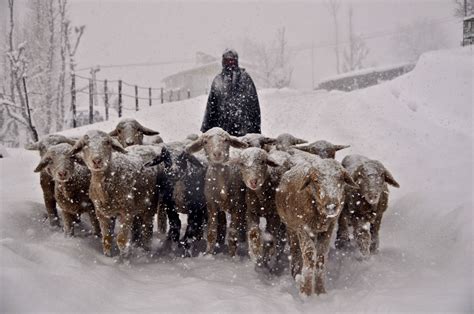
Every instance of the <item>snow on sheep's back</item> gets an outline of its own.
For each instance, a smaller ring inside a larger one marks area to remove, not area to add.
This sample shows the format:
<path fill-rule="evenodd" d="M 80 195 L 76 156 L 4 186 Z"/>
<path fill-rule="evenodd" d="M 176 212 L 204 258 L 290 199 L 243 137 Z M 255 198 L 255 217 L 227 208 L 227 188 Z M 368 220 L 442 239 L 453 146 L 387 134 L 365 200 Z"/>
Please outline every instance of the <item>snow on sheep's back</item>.
<path fill-rule="evenodd" d="M 331 249 L 328 265 L 328 294 L 304 300 L 299 298 L 295 284 L 288 274 L 268 281 L 256 274 L 249 260 L 232 260 L 223 256 L 171 260 L 165 257 L 147 262 L 142 260 L 132 261 L 131 266 L 116 264 L 111 258 L 102 257 L 99 240 L 88 237 L 65 238 L 61 232 L 50 230 L 46 223 L 42 223 L 42 199 L 38 176 L 32 172 L 40 157 L 33 152 L 9 149 L 9 157 L 1 159 L 0 262 L 0 311 L 79 311 L 111 311 L 248 312 L 409 311 L 472 311 L 472 68 L 473 52 L 468 48 L 426 53 L 412 72 L 393 81 L 350 93 L 317 91 L 273 90 L 260 90 L 263 131 L 272 137 L 287 131 L 310 141 L 325 139 L 338 144 L 351 144 L 350 148 L 336 153 L 339 161 L 346 154 L 358 153 L 382 161 L 401 185 L 401 189 L 391 189 L 389 208 L 382 223 L 380 253 L 366 262 L 360 262 L 351 256 L 342 257 Z M 159 130 L 166 141 L 182 139 L 189 133 L 198 133 L 206 98 L 199 98 L 153 106 L 134 115 L 145 126 Z M 62 133 L 80 136 L 86 129 L 99 128 L 105 131 L 111 131 L 118 121 L 114 120 Z"/>

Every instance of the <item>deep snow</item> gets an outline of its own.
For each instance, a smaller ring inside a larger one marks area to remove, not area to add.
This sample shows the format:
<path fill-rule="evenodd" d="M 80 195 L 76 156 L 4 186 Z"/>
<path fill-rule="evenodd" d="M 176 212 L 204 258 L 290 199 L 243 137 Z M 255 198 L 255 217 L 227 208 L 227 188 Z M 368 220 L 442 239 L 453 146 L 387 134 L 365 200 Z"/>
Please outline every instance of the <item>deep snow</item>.
<path fill-rule="evenodd" d="M 472 241 L 473 237 L 472 195 L 473 145 L 472 124 L 474 55 L 471 48 L 426 53 L 413 71 L 391 82 L 350 93 L 317 91 L 307 92 L 292 90 L 264 90 L 259 92 L 262 109 L 262 131 L 272 137 L 287 131 L 310 141 L 322 139 L 339 144 L 350 144 L 351 148 L 336 153 L 339 161 L 347 154 L 358 153 L 382 161 L 402 186 L 399 190 L 391 188 L 389 208 L 382 223 L 380 253 L 363 263 L 350 256 L 341 256 L 331 249 L 327 286 L 328 294 L 302 300 L 298 294 L 294 281 L 286 274 L 278 278 L 269 279 L 255 273 L 252 263 L 246 258 L 231 259 L 221 255 L 182 259 L 163 256 L 148 260 L 141 258 L 133 259 L 130 265 L 119 264 L 101 254 L 100 241 L 84 234 L 73 238 L 65 238 L 61 231 L 51 230 L 44 220 L 44 209 L 38 175 L 32 172 L 40 158 L 36 152 L 8 149 L 9 157 L 1 159 L 0 262 L 0 312 L 49 311 L 102 311 L 257 312 L 400 311 L 473 311 Z M 205 96 L 189 100 L 155 106 L 137 113 L 136 118 L 144 125 L 158 130 L 166 141 L 182 139 L 189 133 L 197 133 L 204 113 Z M 107 131 L 112 130 L 117 120 L 63 132 L 68 135 L 81 135 L 86 129 L 97 128 Z"/>

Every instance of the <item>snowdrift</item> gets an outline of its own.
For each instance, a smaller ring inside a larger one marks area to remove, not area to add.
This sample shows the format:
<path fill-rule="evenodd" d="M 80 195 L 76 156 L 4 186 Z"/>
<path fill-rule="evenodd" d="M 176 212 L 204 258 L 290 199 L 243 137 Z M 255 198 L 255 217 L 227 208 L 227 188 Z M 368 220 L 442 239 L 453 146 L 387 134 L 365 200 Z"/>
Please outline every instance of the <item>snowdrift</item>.
<path fill-rule="evenodd" d="M 130 265 L 122 265 L 101 255 L 100 241 L 84 234 L 67 240 L 61 232 L 50 229 L 44 221 L 42 199 L 38 176 L 32 172 L 40 158 L 36 153 L 23 150 L 8 150 L 9 157 L 1 159 L 0 262 L 0 312 L 78 311 L 235 312 L 272 312 L 393 311 L 472 311 L 473 290 L 472 273 L 472 161 L 473 53 L 469 48 L 425 53 L 413 71 L 390 82 L 350 93 L 317 91 L 273 90 L 260 91 L 263 133 L 274 136 L 286 131 L 311 141 L 325 139 L 338 144 L 350 144 L 351 148 L 337 153 L 340 161 L 345 154 L 358 153 L 383 161 L 401 185 L 400 189 L 391 189 L 389 208 L 382 223 L 380 253 L 366 262 L 359 262 L 351 256 L 341 256 L 331 249 L 328 267 L 328 294 L 303 300 L 299 296 L 292 278 L 287 274 L 277 278 L 266 278 L 256 274 L 250 261 L 244 258 L 234 260 L 222 255 L 182 259 L 165 256 L 133 260 Z M 159 130 L 166 141 L 184 138 L 188 133 L 198 133 L 206 98 L 198 98 L 155 106 L 134 114 L 143 125 Z M 67 135 L 81 135 L 86 129 L 97 128 L 107 131 L 112 130 L 118 120 L 114 120 L 63 132 Z"/>

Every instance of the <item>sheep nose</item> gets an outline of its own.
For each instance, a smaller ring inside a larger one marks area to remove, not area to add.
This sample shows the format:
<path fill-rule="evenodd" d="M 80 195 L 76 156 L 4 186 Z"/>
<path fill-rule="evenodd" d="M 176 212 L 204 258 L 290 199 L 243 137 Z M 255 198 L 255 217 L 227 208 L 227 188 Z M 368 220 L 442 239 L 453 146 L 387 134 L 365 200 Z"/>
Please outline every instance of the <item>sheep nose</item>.
<path fill-rule="evenodd" d="M 92 160 L 93 164 L 97 166 L 101 164 L 102 160 L 100 157 L 97 157 Z"/>
<path fill-rule="evenodd" d="M 221 158 L 222 154 L 221 152 L 215 152 L 213 153 L 214 157 L 219 158 Z"/>
<path fill-rule="evenodd" d="M 59 171 L 58 174 L 59 177 L 64 178 L 66 176 L 66 172 L 62 171 Z"/>
<path fill-rule="evenodd" d="M 134 144 L 133 140 L 126 140 L 126 145 L 129 146 L 133 145 Z"/>

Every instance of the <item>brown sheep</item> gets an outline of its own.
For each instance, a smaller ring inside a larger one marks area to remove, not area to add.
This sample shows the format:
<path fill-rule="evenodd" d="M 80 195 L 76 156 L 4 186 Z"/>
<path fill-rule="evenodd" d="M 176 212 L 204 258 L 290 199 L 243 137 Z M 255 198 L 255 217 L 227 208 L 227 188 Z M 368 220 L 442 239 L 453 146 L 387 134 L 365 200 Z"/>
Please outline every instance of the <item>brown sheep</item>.
<path fill-rule="evenodd" d="M 291 148 L 295 148 L 299 150 L 307 152 L 318 156 L 324 159 L 327 158 L 335 159 L 336 151 L 351 147 L 348 145 L 336 145 L 331 143 L 324 140 L 320 140 L 306 145 L 298 146 L 291 146 Z"/>
<path fill-rule="evenodd" d="M 53 177 L 45 171 L 40 171 L 40 184 L 42 189 L 44 201 L 50 225 L 54 227 L 59 227 L 59 219 L 57 210 L 56 206 L 55 191 L 55 183 Z M 61 135 L 48 135 L 37 142 L 25 145 L 26 150 L 35 150 L 39 151 L 41 157 L 43 157 L 49 147 L 62 143 L 67 143 L 71 145 L 75 144 L 74 140 Z"/>
<path fill-rule="evenodd" d="M 261 134 L 257 133 L 249 133 L 245 135 L 238 137 L 239 140 L 246 143 L 249 147 L 255 147 L 264 149 L 270 147 L 270 145 L 276 144 L 277 140 L 273 138 L 267 137 Z"/>
<path fill-rule="evenodd" d="M 229 254 L 234 257 L 236 253 L 238 240 L 245 241 L 245 227 L 246 223 L 245 218 L 246 213 L 245 206 L 245 186 L 241 179 L 238 167 L 234 164 L 228 164 L 230 147 L 241 148 L 246 148 L 247 144 L 230 135 L 221 128 L 215 127 L 202 134 L 199 139 L 188 145 L 186 149 L 188 153 L 195 153 L 204 149 L 209 162 L 205 177 L 205 194 L 208 212 L 207 253 L 214 254 L 219 235 L 222 242 L 226 222 L 225 211 L 231 215 L 231 220 L 228 237 Z"/>
<path fill-rule="evenodd" d="M 275 143 L 267 145 L 271 147 L 268 147 L 264 148 L 268 151 L 275 149 L 283 151 L 287 151 L 290 147 L 290 146 L 307 143 L 307 141 L 303 139 L 298 138 L 292 135 L 287 133 L 284 133 L 279 135 L 276 139 Z"/>
<path fill-rule="evenodd" d="M 100 236 L 100 227 L 95 212 L 94 206 L 88 194 L 91 174 L 80 158 L 68 154 L 72 146 L 70 144 L 62 143 L 48 148 L 38 165 L 34 171 L 37 172 L 44 171 L 50 175 L 55 181 L 55 198 L 62 210 L 65 234 L 68 236 L 74 236 L 74 223 L 81 214 L 88 213 L 94 234 Z"/>
<path fill-rule="evenodd" d="M 352 226 L 354 230 L 354 237 L 363 259 L 377 252 L 379 244 L 379 231 L 383 215 L 387 208 L 388 204 L 389 191 L 387 184 L 399 188 L 399 185 L 390 172 L 385 168 L 381 162 L 358 155 L 349 155 L 343 159 L 342 164 L 350 174 L 352 178 L 357 184 L 359 188 L 346 188 L 346 194 L 344 208 L 339 219 L 336 244 L 336 248 L 340 249 L 347 248 L 350 242 L 349 226 Z"/>
<path fill-rule="evenodd" d="M 101 226 L 103 250 L 105 255 L 110 256 L 112 252 L 113 220 L 119 216 L 121 226 L 117 238 L 117 242 L 121 257 L 128 257 L 130 250 L 132 224 L 137 215 L 143 223 L 141 235 L 143 248 L 149 251 L 153 229 L 153 218 L 157 208 L 156 181 L 156 172 L 150 168 L 143 168 L 143 157 L 127 153 L 119 142 L 106 133 L 98 130 L 90 130 L 74 146 L 70 152 L 71 156 L 83 151 L 83 158 L 91 173 L 91 182 L 89 190 L 90 197 L 92 200 Z"/>
<path fill-rule="evenodd" d="M 314 156 L 312 162 L 301 163 L 293 167 L 283 175 L 276 194 L 276 204 L 279 215 L 286 226 L 290 244 L 291 263 L 290 267 L 292 275 L 300 284 L 300 292 L 305 295 L 310 295 L 314 292 L 318 294 L 325 293 L 325 270 L 332 232 L 342 209 L 344 198 L 344 185 L 355 185 L 348 172 L 336 161 L 331 159 L 324 159 Z"/>
<path fill-rule="evenodd" d="M 116 137 L 120 143 L 124 148 L 128 146 L 135 145 L 143 145 L 143 139 L 144 135 L 151 136 L 160 134 L 158 132 L 143 126 L 135 119 L 126 118 L 121 120 L 113 131 L 109 132 L 109 135 Z M 154 141 L 163 141 L 159 138 Z"/>
<path fill-rule="evenodd" d="M 275 201 L 275 195 L 281 176 L 274 168 L 279 166 L 269 155 L 265 150 L 258 148 L 253 147 L 247 148 L 242 151 L 238 160 L 242 178 L 246 186 L 247 224 L 247 236 L 249 244 L 249 254 L 251 258 L 256 264 L 257 267 L 264 267 L 273 270 L 269 263 L 270 263 L 273 256 L 277 264 L 283 252 L 285 244 L 285 227 L 277 213 Z M 259 226 L 259 218 L 262 217 L 266 219 L 266 230 L 271 236 L 271 240 L 265 238 Z"/>

